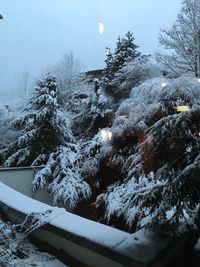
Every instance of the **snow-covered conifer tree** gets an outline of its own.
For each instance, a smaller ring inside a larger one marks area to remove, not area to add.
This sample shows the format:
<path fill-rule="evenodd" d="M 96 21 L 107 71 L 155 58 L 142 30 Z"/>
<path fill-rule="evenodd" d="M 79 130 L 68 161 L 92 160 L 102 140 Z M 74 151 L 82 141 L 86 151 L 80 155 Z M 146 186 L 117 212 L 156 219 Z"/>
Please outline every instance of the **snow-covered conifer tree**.
<path fill-rule="evenodd" d="M 117 72 L 119 70 L 124 66 L 126 62 L 130 61 L 136 58 L 140 55 L 140 52 L 137 51 L 138 46 L 134 43 L 134 38 L 132 33 L 131 32 L 127 32 L 123 38 L 118 37 L 117 43 L 116 44 L 116 48 L 114 54 L 114 58 L 112 66 L 113 72 Z"/>
<path fill-rule="evenodd" d="M 119 71 L 124 67 L 125 67 L 128 62 L 133 61 L 138 58 L 141 54 L 141 53 L 137 51 L 138 46 L 134 43 L 134 38 L 132 33 L 128 32 L 123 38 L 119 37 L 117 41 L 116 46 L 114 53 L 111 53 L 110 49 L 108 51 L 105 62 L 106 64 L 104 82 L 105 89 L 107 93 L 116 99 L 120 98 L 121 96 L 121 92 L 118 87 L 118 84 L 116 84 L 115 78 Z M 119 81 L 123 83 L 124 80 Z"/>
<path fill-rule="evenodd" d="M 57 101 L 57 85 L 54 77 L 49 75 L 43 80 L 39 81 L 34 94 L 30 102 L 29 112 L 24 116 L 14 121 L 12 126 L 15 128 L 21 129 L 21 135 L 17 140 L 10 144 L 4 149 L 0 151 L 0 154 L 2 161 L 4 167 L 21 166 L 38 166 L 45 165 L 35 176 L 33 183 L 33 191 L 44 188 L 45 184 L 49 181 L 49 190 L 53 197 L 55 203 L 60 201 L 65 203 L 72 207 L 75 206 L 80 197 L 87 198 L 90 194 L 90 189 L 87 183 L 82 180 L 79 174 L 76 159 L 76 154 L 77 146 L 75 145 L 74 138 L 70 129 L 70 124 L 59 107 Z"/>

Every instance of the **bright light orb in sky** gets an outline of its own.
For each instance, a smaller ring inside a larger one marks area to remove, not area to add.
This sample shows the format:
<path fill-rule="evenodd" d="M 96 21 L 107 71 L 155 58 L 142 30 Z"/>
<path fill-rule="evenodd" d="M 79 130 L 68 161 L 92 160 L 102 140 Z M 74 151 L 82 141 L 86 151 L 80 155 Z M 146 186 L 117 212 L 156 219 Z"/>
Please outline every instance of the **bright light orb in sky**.
<path fill-rule="evenodd" d="M 104 33 L 104 24 L 101 22 L 99 22 L 99 33 L 102 34 Z"/>

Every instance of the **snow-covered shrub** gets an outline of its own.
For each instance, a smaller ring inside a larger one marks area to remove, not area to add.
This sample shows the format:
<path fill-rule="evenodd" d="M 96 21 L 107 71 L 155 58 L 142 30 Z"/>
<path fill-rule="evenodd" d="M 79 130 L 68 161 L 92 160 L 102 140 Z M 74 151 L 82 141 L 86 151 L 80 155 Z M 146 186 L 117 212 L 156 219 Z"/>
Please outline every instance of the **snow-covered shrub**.
<path fill-rule="evenodd" d="M 138 56 L 137 58 L 127 62 L 118 72 L 116 72 L 110 84 L 111 85 L 116 88 L 115 93 L 115 98 L 124 99 L 128 97 L 130 95 L 131 89 L 137 86 L 146 80 L 155 77 L 160 76 L 161 72 L 158 66 L 150 61 L 150 57 L 148 56 Z"/>
<path fill-rule="evenodd" d="M 99 168 L 98 162 L 98 158 L 100 153 L 100 150 L 103 144 L 103 141 L 99 132 L 98 134 L 93 137 L 93 139 L 82 143 L 80 148 L 79 155 L 79 159 L 82 164 L 80 164 L 81 170 L 81 175 L 85 178 L 83 179 L 87 180 L 90 185 L 95 186 L 98 184 L 98 179 L 94 179 L 94 177 L 97 177 L 97 172 Z"/>
<path fill-rule="evenodd" d="M 35 231 L 51 221 L 51 219 L 56 217 L 63 211 L 54 208 L 53 210 L 48 210 L 44 212 L 38 213 L 32 213 L 27 216 L 22 224 L 17 225 L 13 225 L 9 223 L 6 223 L 0 220 L 0 266 L 4 267 L 27 266 L 39 266 L 39 260 L 41 260 L 41 264 L 47 261 L 54 259 L 54 257 L 49 255 L 46 253 L 39 252 L 32 244 L 28 243 L 27 238 Z"/>
<path fill-rule="evenodd" d="M 114 115 L 111 103 L 110 98 L 105 95 L 102 88 L 99 88 L 97 94 L 95 94 L 94 85 L 86 83 L 85 86 L 87 90 L 85 94 L 85 90 L 81 93 L 76 93 L 70 101 L 74 103 L 74 99 L 76 102 L 78 107 L 77 109 L 78 113 L 74 115 L 73 120 L 72 128 L 75 135 L 81 138 L 88 140 L 92 138 L 97 134 L 100 128 L 104 128 L 110 126 L 112 122 Z M 71 107 L 69 111 L 74 111 Z"/>
<path fill-rule="evenodd" d="M 50 183 L 48 189 L 52 196 L 53 196 L 53 200 L 54 204 L 61 202 L 65 204 L 70 208 L 74 208 L 81 199 L 86 199 L 90 197 L 91 191 L 89 185 L 81 178 L 80 173 L 79 167 L 80 163 L 78 162 L 77 153 L 77 148 L 74 144 L 70 146 L 66 147 L 63 146 L 57 147 L 53 153 L 51 153 L 45 167 L 35 175 L 33 182 L 33 190 L 35 191 L 39 189 L 43 189 L 47 181 L 51 182 Z"/>
<path fill-rule="evenodd" d="M 196 79 L 192 77 L 181 77 L 175 80 L 165 80 L 167 87 L 163 88 L 161 85 L 163 78 L 159 78 L 148 80 L 139 86 L 133 89 L 129 98 L 123 102 L 116 113 L 116 118 L 111 129 L 113 136 L 110 149 L 111 153 L 107 154 L 106 158 L 109 162 L 116 161 L 116 158 L 122 153 L 123 158 L 121 171 L 123 179 L 113 180 L 117 183 L 112 183 L 108 186 L 106 191 L 97 198 L 97 204 L 102 205 L 104 203 L 106 210 L 106 215 L 108 219 L 113 215 L 124 217 L 129 226 L 139 228 L 144 226 L 154 230 L 177 233 L 181 233 L 186 231 L 199 229 L 199 213 L 200 189 L 199 185 L 200 163 L 199 159 L 200 143 L 199 133 L 200 129 L 200 86 Z M 188 105 L 190 109 L 184 112 L 177 112 L 176 107 L 179 105 Z M 101 153 L 98 158 L 101 159 Z"/>
<path fill-rule="evenodd" d="M 13 120 L 17 118 L 21 113 L 19 110 L 19 104 L 20 106 L 19 102 L 16 107 L 13 102 L 7 102 L 7 104 L 3 106 L 0 107 L 0 149 L 2 149 L 7 145 L 10 143 L 11 143 L 20 135 L 20 131 L 11 127 L 10 127 Z"/>
<path fill-rule="evenodd" d="M 89 217 L 90 219 L 94 219 L 106 223 L 106 220 L 104 218 L 104 213 L 105 211 L 103 205 L 97 208 L 93 204 L 98 196 L 106 191 L 107 187 L 117 181 L 122 181 L 125 174 L 123 171 L 123 166 L 125 161 L 127 157 L 126 152 L 126 148 L 117 150 L 117 148 L 112 146 L 110 141 L 104 141 L 101 135 L 101 130 L 92 140 L 83 143 L 80 151 L 81 157 L 83 164 L 81 168 L 81 174 L 84 179 L 90 186 L 92 190 L 92 194 L 89 202 L 85 202 L 84 205 L 80 203 L 79 208 L 75 211 L 80 215 Z M 119 225 L 117 221 L 111 224 L 123 228 L 123 225 Z"/>

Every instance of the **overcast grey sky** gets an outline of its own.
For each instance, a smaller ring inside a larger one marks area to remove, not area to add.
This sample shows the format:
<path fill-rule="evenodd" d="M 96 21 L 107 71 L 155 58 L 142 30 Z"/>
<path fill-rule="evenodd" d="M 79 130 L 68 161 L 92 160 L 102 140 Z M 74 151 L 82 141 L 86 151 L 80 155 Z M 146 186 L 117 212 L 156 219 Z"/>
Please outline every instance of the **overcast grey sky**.
<path fill-rule="evenodd" d="M 72 51 L 76 57 L 80 58 L 85 70 L 100 68 L 104 66 L 104 50 L 105 46 L 113 48 L 115 44 L 118 35 L 123 36 L 129 29 L 134 35 L 136 44 L 140 46 L 140 51 L 144 53 L 154 53 L 158 48 L 158 36 L 160 28 L 168 28 L 175 20 L 178 12 L 181 6 L 181 0 L 0 0 L 0 13 L 5 17 L 0 22 L 0 34 L 1 38 L 0 47 L 0 90 L 5 89 L 10 89 L 15 87 L 16 77 L 25 71 L 29 71 L 33 76 L 37 75 L 47 67 L 56 64 L 61 59 L 63 54 Z M 98 31 L 98 23 L 103 21 L 105 29 L 104 34 L 100 35 Z"/>

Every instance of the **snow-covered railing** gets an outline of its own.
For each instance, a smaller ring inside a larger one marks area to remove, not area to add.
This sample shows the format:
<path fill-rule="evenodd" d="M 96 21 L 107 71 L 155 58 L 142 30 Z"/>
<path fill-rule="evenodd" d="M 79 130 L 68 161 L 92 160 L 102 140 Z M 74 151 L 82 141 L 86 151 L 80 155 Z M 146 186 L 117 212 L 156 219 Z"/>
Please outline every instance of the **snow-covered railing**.
<path fill-rule="evenodd" d="M 62 208 L 53 207 L 30 198 L 16 191 L 0 182 L 0 205 L 1 209 L 11 222 L 20 223 L 29 213 L 36 212 L 44 212 L 48 210 L 53 210 L 53 214 L 45 227 L 35 232 L 34 236 L 39 240 L 47 243 L 57 250 L 61 250 L 71 257 L 77 260 L 80 264 L 75 266 L 113 267 L 134 266 L 132 267 L 152 266 L 157 267 L 161 266 L 166 267 L 172 258 L 172 255 L 175 256 L 178 248 L 178 246 L 174 246 L 170 251 L 169 247 L 167 253 L 162 252 L 166 249 L 167 241 L 145 236 L 143 229 L 133 235 L 116 229 L 78 216 L 67 212 Z"/>

